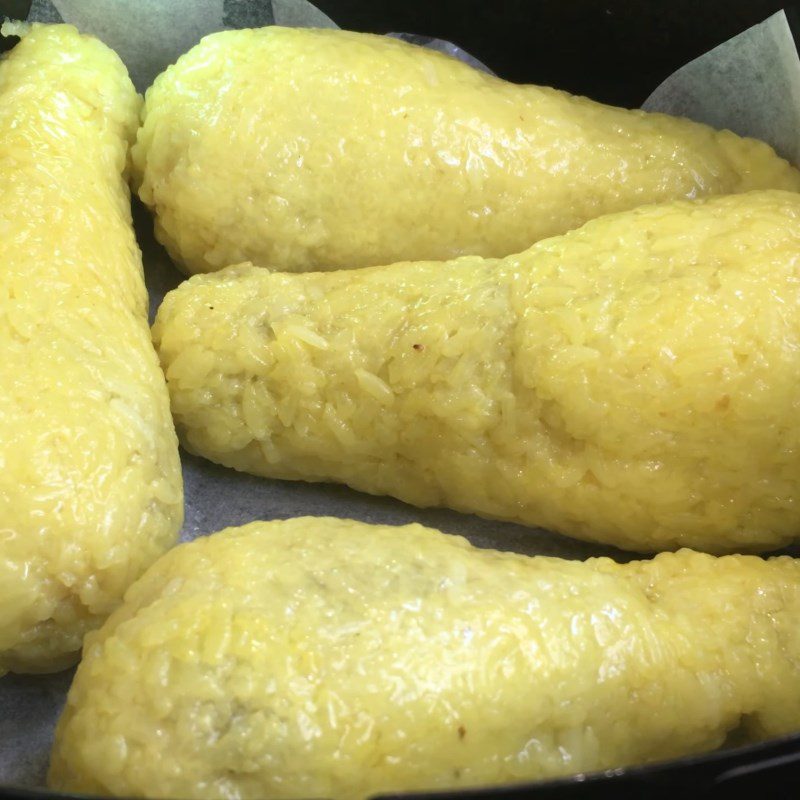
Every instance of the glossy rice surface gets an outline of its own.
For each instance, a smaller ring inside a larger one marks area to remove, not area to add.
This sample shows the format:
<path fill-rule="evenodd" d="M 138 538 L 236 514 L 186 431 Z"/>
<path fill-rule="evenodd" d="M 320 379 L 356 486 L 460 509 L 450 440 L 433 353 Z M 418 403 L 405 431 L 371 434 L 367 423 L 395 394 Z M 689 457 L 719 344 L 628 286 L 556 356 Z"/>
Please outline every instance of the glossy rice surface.
<path fill-rule="evenodd" d="M 125 604 L 89 641 L 58 727 L 49 784 L 57 790 L 129 797 L 176 798 L 362 798 L 378 792 L 454 788 L 538 779 L 675 757 L 719 747 L 731 732 L 750 740 L 773 736 L 800 728 L 800 565 L 788 557 L 767 561 L 751 556 L 714 557 L 686 550 L 623 566 L 604 558 L 580 562 L 478 550 L 462 539 L 416 525 L 394 528 L 336 519 L 303 518 L 277 522 L 258 522 L 182 545 L 161 559 L 128 593 Z"/>
<path fill-rule="evenodd" d="M 447 260 L 462 255 L 500 257 L 519 252 L 540 239 L 564 233 L 595 217 L 648 203 L 769 188 L 800 191 L 800 174 L 764 143 L 682 119 L 611 107 L 549 88 L 516 85 L 491 77 L 449 57 L 387 37 L 333 30 L 271 27 L 211 34 L 164 72 L 147 93 L 143 124 L 133 151 L 139 195 L 154 210 L 157 236 L 187 272 L 208 272 L 247 260 L 264 267 L 295 272 L 372 266 L 407 260 Z"/>
<path fill-rule="evenodd" d="M 776 548 L 798 538 L 800 518 L 800 194 L 759 192 L 695 202 L 676 202 L 608 216 L 500 261 L 469 257 L 449 262 L 419 262 L 335 273 L 279 274 L 245 265 L 191 279 L 166 297 L 153 328 L 179 433 L 189 449 L 219 463 L 266 477 L 340 482 L 373 494 L 388 494 L 420 506 L 443 506 L 523 523 L 643 552 L 687 546 L 719 553 Z"/>
<path fill-rule="evenodd" d="M 121 601 L 125 589 L 175 541 L 182 518 L 182 486 L 176 441 L 165 385 L 149 336 L 141 259 L 131 225 L 129 197 L 124 175 L 129 142 L 135 134 L 140 101 L 119 58 L 97 40 L 83 36 L 70 26 L 6 27 L 24 36 L 0 63 L 0 417 L 0 671 L 55 671 L 76 660 L 86 631 L 98 626 Z"/>

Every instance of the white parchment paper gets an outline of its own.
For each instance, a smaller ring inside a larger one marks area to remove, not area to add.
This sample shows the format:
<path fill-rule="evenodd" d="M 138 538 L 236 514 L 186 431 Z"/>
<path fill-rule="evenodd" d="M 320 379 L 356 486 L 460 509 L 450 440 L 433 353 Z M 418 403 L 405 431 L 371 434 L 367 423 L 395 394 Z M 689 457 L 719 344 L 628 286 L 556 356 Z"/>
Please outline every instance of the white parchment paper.
<path fill-rule="evenodd" d="M 492 522 L 446 510 L 419 510 L 394 500 L 359 494 L 344 487 L 265 480 L 237 473 L 182 453 L 186 496 L 186 521 L 180 537 L 185 540 L 257 519 L 285 518 L 307 514 L 345 517 L 397 525 L 414 521 L 468 537 L 475 545 L 572 558 L 604 554 L 625 560 L 630 555 L 512 524 Z M 782 12 L 681 69 L 661 85 L 647 101 L 647 109 L 680 114 L 766 140 L 786 156 L 800 163 L 800 64 L 787 20 Z M 334 22 L 305 0 L 35 0 L 29 19 L 41 21 L 66 21 L 98 36 L 122 55 L 138 88 L 143 91 L 157 74 L 206 34 L 223 29 L 274 24 L 335 28 Z M 0 783 L 31 787 L 43 786 L 54 725 L 63 705 L 72 671 L 52 676 L 6 676 L 0 680 Z M 152 220 L 147 212 L 135 202 L 134 219 L 144 260 L 152 314 L 165 294 L 183 279 L 152 235 Z M 455 45 L 426 37 L 400 35 L 416 43 L 431 46 L 486 69 Z"/>
<path fill-rule="evenodd" d="M 780 155 L 796 164 L 800 164 L 800 60 L 786 13 L 781 11 L 696 59 L 675 72 L 656 88 L 643 105 L 644 110 L 664 112 L 693 119 L 718 128 L 727 128 L 740 135 L 758 138 L 770 143 Z"/>
<path fill-rule="evenodd" d="M 41 21 L 64 21 L 76 25 L 81 31 L 95 35 L 118 52 L 127 66 L 133 81 L 139 91 L 144 91 L 158 74 L 207 34 L 230 28 L 258 27 L 273 24 L 297 27 L 337 27 L 330 18 L 306 0 L 178 0 L 34 0 L 29 19 Z"/>

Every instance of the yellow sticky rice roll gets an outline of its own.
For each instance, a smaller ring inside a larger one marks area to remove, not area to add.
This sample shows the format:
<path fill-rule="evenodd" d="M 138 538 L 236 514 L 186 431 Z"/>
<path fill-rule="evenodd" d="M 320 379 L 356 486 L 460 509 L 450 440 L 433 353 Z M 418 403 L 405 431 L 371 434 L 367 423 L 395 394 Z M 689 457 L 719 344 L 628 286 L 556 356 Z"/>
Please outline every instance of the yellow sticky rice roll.
<path fill-rule="evenodd" d="M 4 33 L 21 33 L 23 38 L 0 63 L 0 460 L 0 674 L 8 670 L 37 672 L 60 669 L 77 659 L 85 632 L 99 625 L 120 602 L 127 587 L 174 542 L 182 520 L 182 485 L 177 447 L 164 380 L 149 337 L 141 260 L 131 225 L 129 196 L 124 177 L 129 142 L 135 135 L 140 101 L 121 61 L 109 48 L 67 26 L 5 25 Z"/>
<path fill-rule="evenodd" d="M 148 571 L 101 630 L 90 635 L 57 731 L 49 778 L 50 787 L 69 792 L 149 798 L 363 798 L 378 792 L 455 788 L 546 778 L 669 758 L 716 748 L 733 732 L 757 740 L 800 729 L 800 563 L 786 556 L 766 561 L 754 556 L 715 557 L 686 550 L 623 566 L 605 558 L 579 562 L 474 549 L 466 540 L 416 525 L 394 528 L 338 519 L 302 518 L 277 522 L 257 522 L 179 546 Z"/>
<path fill-rule="evenodd" d="M 388 494 L 420 506 L 444 506 L 549 529 L 642 552 L 687 546 L 719 553 L 773 549 L 796 539 L 800 526 L 800 194 L 764 192 L 652 206 L 605 217 L 500 261 L 468 256 L 451 262 L 420 262 L 336 273 L 278 274 L 246 265 L 192 278 L 165 298 L 153 331 L 167 379 L 179 435 L 190 450 L 222 464 L 266 477 L 339 482 L 373 494 Z"/>
<path fill-rule="evenodd" d="M 549 88 L 515 85 L 490 76 L 442 54 L 385 37 L 334 30 L 271 28 L 229 31 L 209 35 L 162 74 L 147 93 L 143 124 L 133 154 L 140 196 L 155 212 L 157 236 L 187 272 L 207 272 L 248 260 L 260 266 L 287 271 L 364 267 L 406 260 L 447 260 L 464 254 L 498 258 L 520 251 L 543 238 L 563 233 L 601 215 L 655 202 L 764 189 L 800 190 L 800 174 L 764 143 L 683 119 L 611 107 Z"/>

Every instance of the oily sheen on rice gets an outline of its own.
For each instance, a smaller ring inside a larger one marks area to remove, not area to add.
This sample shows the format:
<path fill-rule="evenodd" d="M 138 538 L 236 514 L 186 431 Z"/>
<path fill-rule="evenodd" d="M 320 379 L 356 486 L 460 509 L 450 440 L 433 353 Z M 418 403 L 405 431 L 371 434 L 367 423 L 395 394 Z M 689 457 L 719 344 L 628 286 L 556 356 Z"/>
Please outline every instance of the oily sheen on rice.
<path fill-rule="evenodd" d="M 800 728 L 800 563 L 787 557 L 766 561 L 750 556 L 714 557 L 685 550 L 622 566 L 604 558 L 580 562 L 478 550 L 462 539 L 416 525 L 393 528 L 337 519 L 307 518 L 246 525 L 180 546 L 161 559 L 131 589 L 122 608 L 89 640 L 56 734 L 49 784 L 58 790 L 101 795 L 162 798 L 360 798 L 386 791 L 455 788 L 543 778 L 669 758 L 715 748 L 735 729 L 750 740 L 779 735 Z"/>
<path fill-rule="evenodd" d="M 0 379 L 3 389 L 0 393 L 0 671 L 56 671 L 77 659 L 85 631 L 98 626 L 121 601 L 126 588 L 175 540 L 183 515 L 180 465 L 164 380 L 149 337 L 141 260 L 131 225 L 129 196 L 124 177 L 128 144 L 135 134 L 140 101 L 120 59 L 104 45 L 68 26 L 4 27 L 5 32 L 22 32 L 23 38 L 0 63 Z"/>
<path fill-rule="evenodd" d="M 362 267 L 408 260 L 444 260 L 462 255 L 505 256 L 599 216 L 653 202 L 762 189 L 800 190 L 800 174 L 764 143 L 679 118 L 615 108 L 548 88 L 513 85 L 436 52 L 385 37 L 335 30 L 272 28 L 226 31 L 208 36 L 164 72 L 147 93 L 143 121 L 133 153 L 140 198 L 155 211 L 157 237 L 189 272 L 207 272 L 248 260 L 260 266 L 289 271 Z"/>
<path fill-rule="evenodd" d="M 605 217 L 500 261 L 469 257 L 447 262 L 421 262 L 337 273 L 279 274 L 245 265 L 193 278 L 167 296 L 152 330 L 167 377 L 178 433 L 191 451 L 237 469 L 276 478 L 342 482 L 366 492 L 391 495 L 421 506 L 441 505 L 539 526 L 640 551 L 690 546 L 715 552 L 776 548 L 797 538 L 800 523 L 800 194 L 758 192 L 694 202 L 675 202 Z"/>

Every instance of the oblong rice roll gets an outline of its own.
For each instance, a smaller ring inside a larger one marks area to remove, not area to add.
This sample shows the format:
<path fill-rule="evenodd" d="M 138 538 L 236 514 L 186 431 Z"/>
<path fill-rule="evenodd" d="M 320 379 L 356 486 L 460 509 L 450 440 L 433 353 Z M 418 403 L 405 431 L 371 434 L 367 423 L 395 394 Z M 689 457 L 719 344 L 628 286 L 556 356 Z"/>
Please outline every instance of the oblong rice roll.
<path fill-rule="evenodd" d="M 790 558 L 713 557 L 685 550 L 623 565 L 604 559 L 576 562 L 474 549 L 464 540 L 413 524 L 399 529 L 344 520 L 307 518 L 247 525 L 184 544 L 165 556 L 130 590 L 125 603 L 100 631 L 90 636 L 58 727 L 49 778 L 50 787 L 67 792 L 151 798 L 362 798 L 380 792 L 465 787 L 544 778 L 669 758 L 717 748 L 731 732 L 752 741 L 800 729 L 800 563 Z"/>
<path fill-rule="evenodd" d="M 800 174 L 764 143 L 683 119 L 611 107 L 549 88 L 515 85 L 482 73 L 450 57 L 390 38 L 336 30 L 273 28 L 229 31 L 209 35 L 162 74 L 147 93 L 143 123 L 133 152 L 140 197 L 155 211 L 157 237 L 189 272 L 207 272 L 248 260 L 260 266 L 288 271 L 363 267 L 407 260 L 445 260 L 468 254 L 502 258 L 546 237 L 561 234 L 597 216 L 653 202 L 770 188 L 800 191 Z"/>
<path fill-rule="evenodd" d="M 715 552 L 773 549 L 794 540 L 800 531 L 800 271 L 800 193 L 756 192 L 693 203 L 684 201 L 607 216 L 500 261 L 469 257 L 449 262 L 415 262 L 362 270 L 289 276 L 245 265 L 193 278 L 166 297 L 153 331 L 167 379 L 178 432 L 190 450 L 222 464 L 267 477 L 338 482 L 375 494 L 389 494 L 419 506 L 448 506 L 645 552 L 688 546 Z"/>
<path fill-rule="evenodd" d="M 124 177 L 128 145 L 135 133 L 140 101 L 119 58 L 104 45 L 69 26 L 6 27 L 7 32 L 22 32 L 23 38 L 0 63 L 0 475 L 0 671 L 54 671 L 76 660 L 85 632 L 99 625 L 121 600 L 125 589 L 175 541 L 182 518 L 182 483 L 175 436 L 163 377 L 149 337 L 141 259 L 131 225 L 129 196 Z"/>

